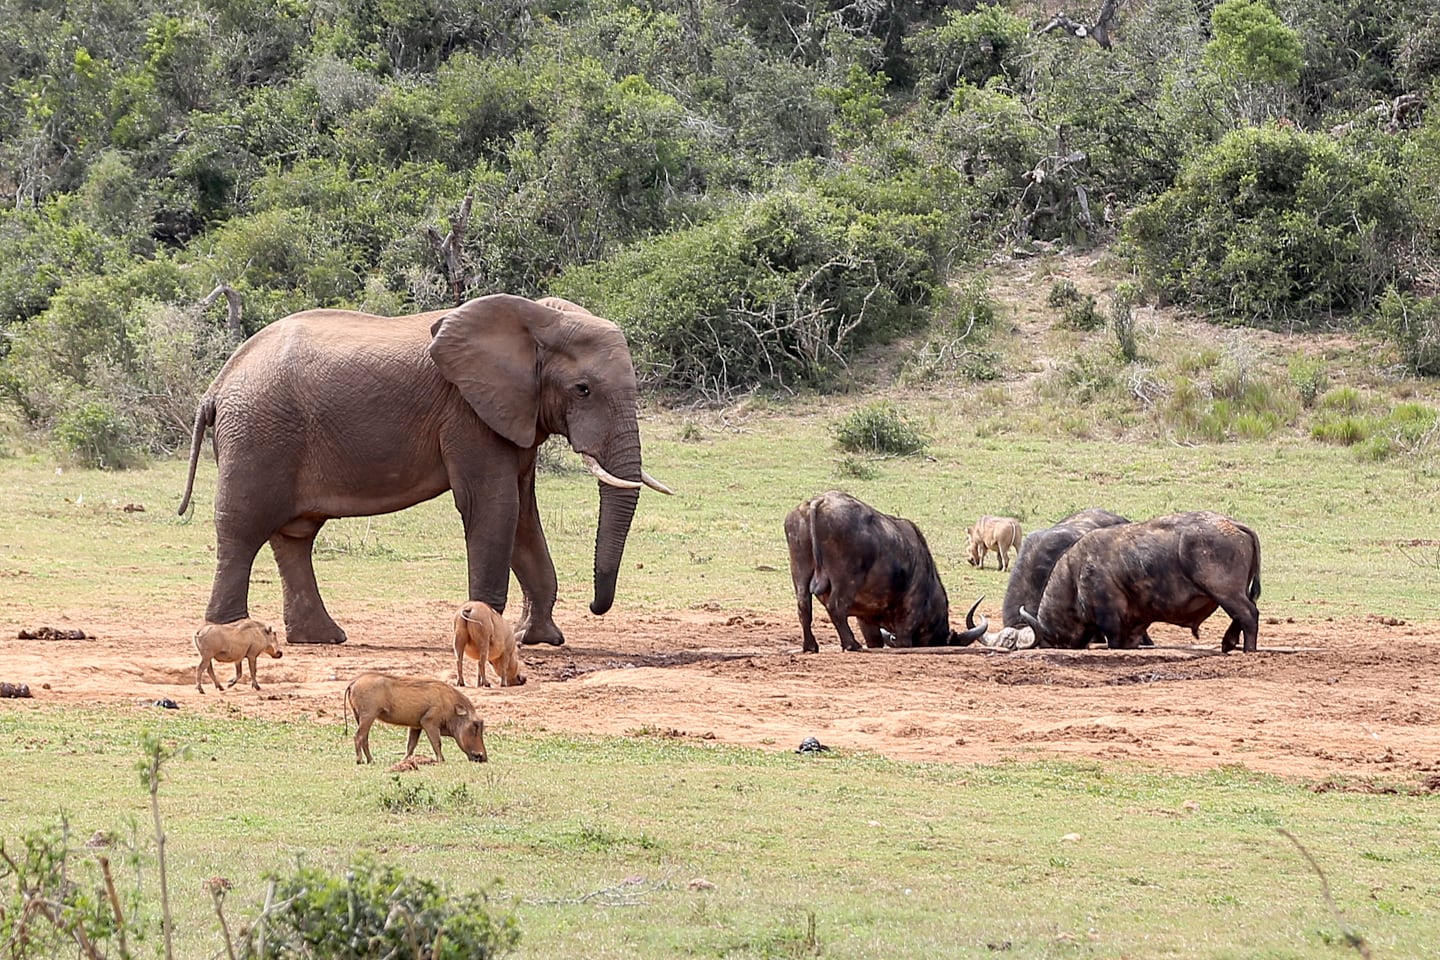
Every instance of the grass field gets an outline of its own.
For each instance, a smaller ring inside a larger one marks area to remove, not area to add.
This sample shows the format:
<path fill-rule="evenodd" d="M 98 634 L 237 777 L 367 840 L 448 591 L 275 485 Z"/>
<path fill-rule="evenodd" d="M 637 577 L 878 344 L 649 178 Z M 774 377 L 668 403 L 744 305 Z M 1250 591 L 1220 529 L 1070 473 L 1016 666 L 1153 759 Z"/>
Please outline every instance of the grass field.
<path fill-rule="evenodd" d="M 0 764 L 7 773 L 0 823 L 9 850 L 22 832 L 66 818 L 76 843 L 103 829 L 141 845 L 139 873 L 123 872 L 122 886 L 143 888 L 155 923 L 157 881 L 147 795 L 136 773 L 142 729 L 193 749 L 189 758 L 169 761 L 161 792 L 180 957 L 212 956 L 224 946 L 202 880 L 220 874 L 235 884 L 225 906 L 232 925 L 255 913 L 264 894 L 263 873 L 285 873 L 301 862 L 340 870 L 360 851 L 460 889 L 489 888 L 496 910 L 514 912 L 522 932 L 521 956 L 540 957 L 1291 957 L 1343 956 L 1345 928 L 1360 932 L 1380 957 L 1423 957 L 1434 949 L 1440 852 L 1431 799 L 1315 792 L 1236 769 L 1186 776 L 1127 766 L 1042 762 L 982 768 L 898 763 L 863 754 L 812 757 L 670 743 L 660 739 L 535 737 L 518 730 L 492 730 L 491 750 L 508 758 L 481 771 L 455 762 L 408 778 L 334 762 L 339 732 L 329 726 L 212 720 L 147 711 L 102 712 L 8 707 L 0 712 Z M 1327 907 L 1318 878 L 1280 829 L 1292 831 L 1326 871 L 1341 921 Z"/>
<path fill-rule="evenodd" d="M 1183 446 L 1038 437 L 974 436 L 962 411 L 918 399 L 906 411 L 933 437 L 926 456 L 876 460 L 871 480 L 839 476 L 843 458 L 829 438 L 846 405 L 733 414 L 653 414 L 643 425 L 647 467 L 679 492 L 672 499 L 645 492 L 628 544 L 616 602 L 631 609 L 677 609 L 713 602 L 765 610 L 790 610 L 792 601 L 781 521 L 796 502 L 839 486 L 886 511 L 911 517 L 925 532 L 952 598 L 995 592 L 995 579 L 965 565 L 965 526 L 984 513 L 1014 515 L 1031 530 L 1082 507 L 1102 506 L 1138 519 L 1181 510 L 1214 509 L 1253 525 L 1262 540 L 1263 614 L 1309 618 L 1362 612 L 1431 620 L 1439 614 L 1440 554 L 1436 545 L 1440 472 L 1415 457 L 1360 463 L 1349 449 L 1301 441 Z M 109 473 L 59 468 L 46 457 L 0 459 L 0 614 L 18 610 L 192 604 L 198 619 L 204 608 L 213 567 L 214 464 L 201 461 L 193 517 L 181 520 L 173 513 L 184 485 L 184 464 L 171 460 L 140 471 Z M 328 604 L 380 604 L 417 595 L 452 598 L 462 592 L 465 576 L 460 521 L 447 494 L 393 515 L 331 521 L 317 545 L 317 575 Z M 594 482 L 580 472 L 543 475 L 539 494 L 542 517 L 560 577 L 562 602 L 588 601 L 597 503 Z M 279 586 L 267 547 L 256 563 L 251 603 L 258 616 L 279 619 Z M 1000 596 L 990 596 L 985 610 L 998 610 Z"/>
<path fill-rule="evenodd" d="M 8 843 L 65 815 L 74 838 L 135 821 L 150 918 L 155 918 L 154 849 L 135 765 L 145 729 L 193 749 L 192 759 L 173 761 L 162 793 L 182 956 L 211 956 L 222 947 L 202 878 L 231 877 L 233 918 L 255 908 L 263 876 L 305 862 L 339 869 L 361 850 L 464 889 L 489 886 L 522 928 L 522 955 L 537 957 L 1308 957 L 1344 954 L 1344 931 L 1323 898 L 1319 879 L 1278 828 L 1292 830 L 1327 870 L 1337 906 L 1382 957 L 1425 956 L 1435 943 L 1440 835 L 1425 797 L 1334 794 L 1232 768 L 1198 776 L 1113 764 L 1016 763 L 991 768 L 906 764 L 858 753 L 814 759 L 645 738 L 579 739 L 495 729 L 490 749 L 508 759 L 482 772 L 453 763 L 412 781 L 335 762 L 334 727 L 50 708 L 0 701 L 0 835 Z M 1312 618 L 1368 612 L 1434 620 L 1438 570 L 1433 545 L 1440 477 L 1413 458 L 1360 465 L 1347 450 L 1304 442 L 1194 446 L 972 435 L 961 412 L 922 398 L 905 409 L 933 438 L 927 456 L 876 461 L 870 480 L 843 479 L 829 433 L 845 406 L 646 417 L 646 465 L 680 492 L 674 499 L 645 495 L 630 540 L 617 603 L 629 609 L 675 609 L 713 603 L 779 612 L 792 607 L 780 519 L 799 499 L 838 485 L 925 528 L 952 595 L 971 596 L 997 583 L 964 565 L 964 525 L 981 512 L 1016 514 L 1030 529 L 1082 506 L 1102 505 L 1135 517 L 1191 508 L 1217 509 L 1253 524 L 1264 544 L 1264 615 Z M 126 474 L 60 469 L 44 457 L 0 459 L 0 619 L 107 610 L 203 609 L 212 568 L 214 465 L 202 462 L 194 519 L 174 517 L 184 466 L 173 461 Z M 452 598 L 465 577 L 458 518 L 445 497 L 397 515 L 333 522 L 322 535 L 317 572 L 329 604 L 383 607 L 418 594 Z M 567 603 L 587 600 L 596 495 L 588 476 L 565 471 L 542 478 L 541 506 Z M 278 584 L 267 551 L 256 564 L 252 608 L 278 619 Z"/>

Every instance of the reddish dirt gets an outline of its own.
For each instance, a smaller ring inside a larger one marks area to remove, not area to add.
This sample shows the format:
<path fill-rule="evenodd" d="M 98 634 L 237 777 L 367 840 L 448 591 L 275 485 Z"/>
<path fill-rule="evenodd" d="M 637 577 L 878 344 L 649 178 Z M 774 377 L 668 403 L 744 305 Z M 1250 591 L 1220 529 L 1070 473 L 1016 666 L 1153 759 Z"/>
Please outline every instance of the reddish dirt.
<path fill-rule="evenodd" d="M 773 750 L 793 750 L 809 735 L 836 749 L 870 751 L 898 759 L 966 763 L 1054 756 L 1133 761 L 1186 771 L 1233 764 L 1344 789 L 1440 789 L 1440 623 L 1407 623 L 1373 617 L 1344 621 L 1262 622 L 1260 653 L 1219 655 L 1220 616 L 1201 629 L 1206 645 L 1191 645 L 1188 633 L 1157 625 L 1155 650 L 999 652 L 979 649 L 842 653 L 829 623 L 817 623 L 821 654 L 800 655 L 798 626 L 787 613 L 702 609 L 662 613 L 613 612 L 604 618 L 562 610 L 558 619 L 569 640 L 563 647 L 523 647 L 526 686 L 468 690 L 489 723 L 524 729 L 705 739 Z M 352 639 L 341 646 L 288 645 L 282 660 L 261 659 L 259 693 L 243 682 L 227 693 L 195 693 L 194 621 L 177 612 L 149 617 L 145 624 L 66 611 L 7 626 L 0 640 L 0 681 L 29 684 L 33 700 L 0 699 L 0 709 L 42 708 L 49 704 L 152 706 L 161 697 L 208 714 L 341 723 L 341 694 L 350 677 L 367 668 L 453 680 L 448 605 L 429 600 L 404 610 L 352 612 L 345 625 Z M 18 640 L 17 631 L 45 626 L 83 629 L 92 639 Z"/>

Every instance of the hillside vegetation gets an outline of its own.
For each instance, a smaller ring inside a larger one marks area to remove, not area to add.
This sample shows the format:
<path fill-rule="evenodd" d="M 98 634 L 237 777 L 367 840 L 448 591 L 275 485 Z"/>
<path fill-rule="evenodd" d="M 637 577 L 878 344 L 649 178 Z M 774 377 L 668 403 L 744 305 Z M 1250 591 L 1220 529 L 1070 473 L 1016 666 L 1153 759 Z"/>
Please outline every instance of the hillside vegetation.
<path fill-rule="evenodd" d="M 1049 3 L 875 2 L 393 0 L 337 6 L 290 0 L 103 0 L 85 7 L 3 0 L 0 36 L 0 393 L 11 426 L 0 449 L 48 439 L 83 464 L 123 468 L 185 444 L 194 400 L 240 338 L 297 309 L 335 305 L 394 315 L 497 291 L 574 298 L 625 327 L 648 389 L 662 403 L 725 402 L 747 394 L 903 386 L 968 389 L 996 412 L 992 431 L 1033 423 L 1073 435 L 1150 434 L 1189 444 L 1290 431 L 1350 445 L 1373 459 L 1433 446 L 1435 415 L 1418 378 L 1440 373 L 1440 87 L 1440 16 L 1429 2 L 1124 0 L 1097 22 Z M 1060 251 L 1108 250 L 1096 285 L 1049 265 Z M 1019 300 L 986 264 L 998 257 L 1042 264 Z M 1287 336 L 1268 340 L 1199 332 L 1173 315 Z"/>

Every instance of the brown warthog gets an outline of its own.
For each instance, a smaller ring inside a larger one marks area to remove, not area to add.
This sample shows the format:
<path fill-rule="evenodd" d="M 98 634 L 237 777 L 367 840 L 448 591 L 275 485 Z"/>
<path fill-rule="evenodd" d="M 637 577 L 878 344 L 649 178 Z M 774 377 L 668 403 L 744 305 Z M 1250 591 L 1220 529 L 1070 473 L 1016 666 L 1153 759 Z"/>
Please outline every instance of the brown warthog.
<path fill-rule="evenodd" d="M 454 618 L 454 648 L 456 659 L 456 684 L 464 687 L 464 659 L 466 655 L 478 661 L 476 686 L 490 687 L 485 668 L 487 662 L 493 666 L 502 686 L 520 685 L 525 683 L 525 677 L 520 672 L 520 664 L 513 630 L 504 617 L 483 601 L 470 601 L 460 607 Z"/>
<path fill-rule="evenodd" d="M 477 716 L 473 705 L 467 697 L 443 681 L 395 676 L 367 671 L 356 677 L 346 688 L 344 699 L 348 711 L 357 720 L 357 731 L 354 737 L 357 764 L 372 761 L 369 745 L 369 731 L 375 720 L 410 728 L 405 759 L 413 754 L 422 730 L 427 734 L 437 760 L 444 761 L 440 740 L 441 734 L 452 737 L 470 760 L 484 763 L 488 758 L 484 741 L 484 721 Z"/>
<path fill-rule="evenodd" d="M 1023 535 L 1019 521 L 1013 518 L 986 515 L 979 518 L 975 524 L 966 530 L 968 554 L 968 561 L 971 566 L 981 567 L 988 553 L 993 550 L 997 555 L 998 570 L 1006 570 L 1009 566 L 1009 553 L 1013 548 L 1017 551 Z"/>
<path fill-rule="evenodd" d="M 812 627 L 812 596 L 823 601 L 845 650 L 861 650 L 847 619 L 856 617 L 867 647 L 876 648 L 885 644 L 882 628 L 891 634 L 893 647 L 967 645 L 984 635 L 988 620 L 975 627 L 972 618 L 979 601 L 969 610 L 964 633 L 951 630 L 947 595 L 924 536 L 913 521 L 885 514 L 841 491 L 829 491 L 803 503 L 786 515 L 784 526 L 805 652 L 819 651 Z"/>
<path fill-rule="evenodd" d="M 228 682 L 227 687 L 233 686 L 240 680 L 245 661 L 249 664 L 252 688 L 256 690 L 260 689 L 256 676 L 256 659 L 262 652 L 278 660 L 282 655 L 273 627 L 254 619 L 246 618 L 223 624 L 206 623 L 195 633 L 193 642 L 200 656 L 196 669 L 196 689 L 203 695 L 203 674 L 207 669 L 217 691 L 224 692 L 214 670 L 214 662 L 235 663 L 235 677 Z"/>

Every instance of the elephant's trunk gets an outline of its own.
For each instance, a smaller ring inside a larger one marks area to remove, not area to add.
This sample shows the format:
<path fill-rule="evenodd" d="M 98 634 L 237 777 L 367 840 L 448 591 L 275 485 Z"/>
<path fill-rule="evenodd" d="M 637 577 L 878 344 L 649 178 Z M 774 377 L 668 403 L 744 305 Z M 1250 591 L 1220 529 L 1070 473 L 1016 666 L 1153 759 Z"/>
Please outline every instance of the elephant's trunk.
<path fill-rule="evenodd" d="M 616 487 L 602 482 L 599 486 L 600 494 L 600 507 L 594 561 L 594 597 L 590 608 L 592 613 L 599 615 L 606 613 L 613 604 L 617 578 L 628 534 L 639 497 L 639 490 Z M 636 437 L 630 450 L 606 458 L 605 469 L 620 479 L 639 481 L 641 476 L 639 443 Z"/>

